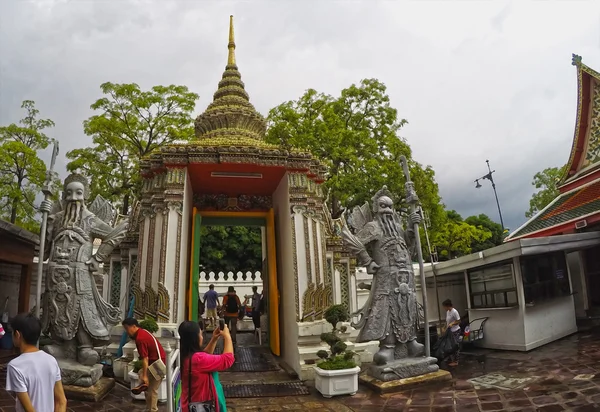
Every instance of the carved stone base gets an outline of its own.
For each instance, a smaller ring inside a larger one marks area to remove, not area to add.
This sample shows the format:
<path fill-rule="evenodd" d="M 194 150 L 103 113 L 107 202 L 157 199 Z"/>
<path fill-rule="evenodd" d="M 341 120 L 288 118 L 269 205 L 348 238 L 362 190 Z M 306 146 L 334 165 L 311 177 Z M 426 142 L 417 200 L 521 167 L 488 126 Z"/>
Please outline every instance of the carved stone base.
<path fill-rule="evenodd" d="M 69 385 L 65 385 L 64 388 L 67 399 L 72 400 L 77 400 L 91 402 L 98 402 L 104 398 L 115 386 L 115 380 L 111 378 L 101 377 L 94 385 L 87 387 Z"/>
<path fill-rule="evenodd" d="M 423 375 L 402 379 L 398 379 L 386 382 L 377 379 L 365 373 L 359 376 L 360 383 L 365 385 L 377 393 L 384 393 L 399 392 L 430 384 L 447 382 L 453 378 L 449 371 L 439 370 L 436 372 L 428 373 Z"/>
<path fill-rule="evenodd" d="M 96 384 L 102 376 L 103 372 L 103 365 L 97 364 L 90 366 L 81 365 L 81 364 L 73 360 L 62 359 L 58 359 L 58 363 L 61 370 L 61 374 L 63 385 L 68 385 L 82 387 L 90 387 Z"/>
<path fill-rule="evenodd" d="M 430 357 L 419 357 L 417 358 L 407 358 L 396 360 L 385 365 L 372 365 L 369 369 L 368 374 L 373 377 L 384 382 L 395 380 L 408 378 L 439 371 L 436 358 Z"/>

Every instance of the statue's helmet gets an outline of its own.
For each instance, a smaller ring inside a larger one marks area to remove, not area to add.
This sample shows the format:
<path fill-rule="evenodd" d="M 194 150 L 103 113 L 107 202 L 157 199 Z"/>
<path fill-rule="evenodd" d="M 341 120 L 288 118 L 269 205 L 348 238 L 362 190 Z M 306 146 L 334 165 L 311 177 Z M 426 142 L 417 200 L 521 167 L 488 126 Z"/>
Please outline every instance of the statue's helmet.
<path fill-rule="evenodd" d="M 63 200 L 66 200 L 67 187 L 72 183 L 75 182 L 79 183 L 83 186 L 84 190 L 84 200 L 88 200 L 90 193 L 88 179 L 83 175 L 76 173 L 71 174 L 65 179 L 63 187 Z"/>
<path fill-rule="evenodd" d="M 393 196 L 391 192 L 387 188 L 387 186 L 383 186 L 382 189 L 377 192 L 372 198 L 372 208 L 374 213 L 393 213 Z"/>

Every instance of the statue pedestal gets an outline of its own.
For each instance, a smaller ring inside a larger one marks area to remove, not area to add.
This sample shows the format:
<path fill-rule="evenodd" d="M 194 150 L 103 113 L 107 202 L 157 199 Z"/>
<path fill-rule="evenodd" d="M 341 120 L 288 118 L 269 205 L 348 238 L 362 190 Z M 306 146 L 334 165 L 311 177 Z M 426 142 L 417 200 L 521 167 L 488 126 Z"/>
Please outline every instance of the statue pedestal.
<path fill-rule="evenodd" d="M 96 364 L 92 366 L 85 366 L 73 360 L 63 359 L 57 359 L 60 368 L 63 385 L 69 385 L 79 387 L 90 387 L 96 384 L 102 376 L 103 372 L 103 364 Z"/>
<path fill-rule="evenodd" d="M 93 386 L 86 387 L 71 385 L 64 385 L 64 389 L 67 399 L 72 400 L 77 400 L 91 402 L 98 402 L 104 398 L 115 386 L 115 380 L 111 378 L 101 377 Z"/>
<path fill-rule="evenodd" d="M 371 365 L 368 372 L 369 375 L 381 381 L 387 382 L 389 381 L 409 378 L 439 371 L 436 358 L 430 357 L 418 357 L 416 358 L 409 358 L 399 359 L 381 366 L 379 365 Z"/>
<path fill-rule="evenodd" d="M 447 382 L 453 378 L 449 371 L 439 370 L 435 372 L 427 373 L 423 375 L 389 381 L 381 381 L 365 373 L 359 376 L 359 381 L 377 393 L 383 394 L 386 393 L 399 392 L 430 384 Z"/>

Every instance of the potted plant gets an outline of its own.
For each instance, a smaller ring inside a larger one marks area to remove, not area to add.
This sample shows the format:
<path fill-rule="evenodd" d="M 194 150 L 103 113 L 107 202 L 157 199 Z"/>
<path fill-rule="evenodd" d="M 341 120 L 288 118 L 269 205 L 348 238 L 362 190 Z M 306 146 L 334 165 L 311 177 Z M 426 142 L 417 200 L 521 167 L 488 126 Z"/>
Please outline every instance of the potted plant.
<path fill-rule="evenodd" d="M 139 358 L 132 363 L 133 369 L 128 373 L 130 384 L 130 388 L 132 389 L 140 385 L 140 381 L 138 373 L 142 366 L 142 362 Z M 144 400 L 145 396 L 144 392 L 137 395 L 130 392 L 133 399 L 140 400 Z"/>
<path fill-rule="evenodd" d="M 147 317 L 139 323 L 140 328 L 144 329 L 151 333 L 151 334 L 155 334 L 159 329 L 159 327 L 157 323 L 154 319 L 150 317 Z"/>
<path fill-rule="evenodd" d="M 339 336 L 340 332 L 344 333 L 345 326 L 338 330 L 337 327 L 338 323 L 349 320 L 348 310 L 342 305 L 333 305 L 326 310 L 324 314 L 325 320 L 332 325 L 332 332 L 325 333 L 321 334 L 321 340 L 329 345 L 330 349 L 329 353 L 325 350 L 321 350 L 316 354 L 322 359 L 315 368 L 315 387 L 324 397 L 329 398 L 336 395 L 343 395 L 347 394 L 354 395 L 358 390 L 358 375 L 361 369 L 357 365 L 354 359 L 355 353 L 347 350 L 347 346 Z"/>

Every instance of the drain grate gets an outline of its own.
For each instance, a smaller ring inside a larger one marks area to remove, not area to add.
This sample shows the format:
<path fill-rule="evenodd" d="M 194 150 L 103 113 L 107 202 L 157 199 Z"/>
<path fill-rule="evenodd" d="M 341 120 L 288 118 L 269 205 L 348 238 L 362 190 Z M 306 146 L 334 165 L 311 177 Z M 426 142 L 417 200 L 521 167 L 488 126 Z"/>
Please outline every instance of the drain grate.
<path fill-rule="evenodd" d="M 235 347 L 235 362 L 231 368 L 226 371 L 231 372 L 260 372 L 277 371 L 280 369 L 272 354 L 270 353 L 268 349 L 261 347 Z M 214 353 L 217 354 L 222 352 L 222 348 L 217 348 Z"/>
<path fill-rule="evenodd" d="M 223 384 L 223 389 L 225 398 L 242 398 L 265 397 L 275 397 L 292 396 L 309 395 L 310 393 L 308 387 L 307 388 L 303 382 L 284 382 L 280 383 L 248 384 Z"/>

